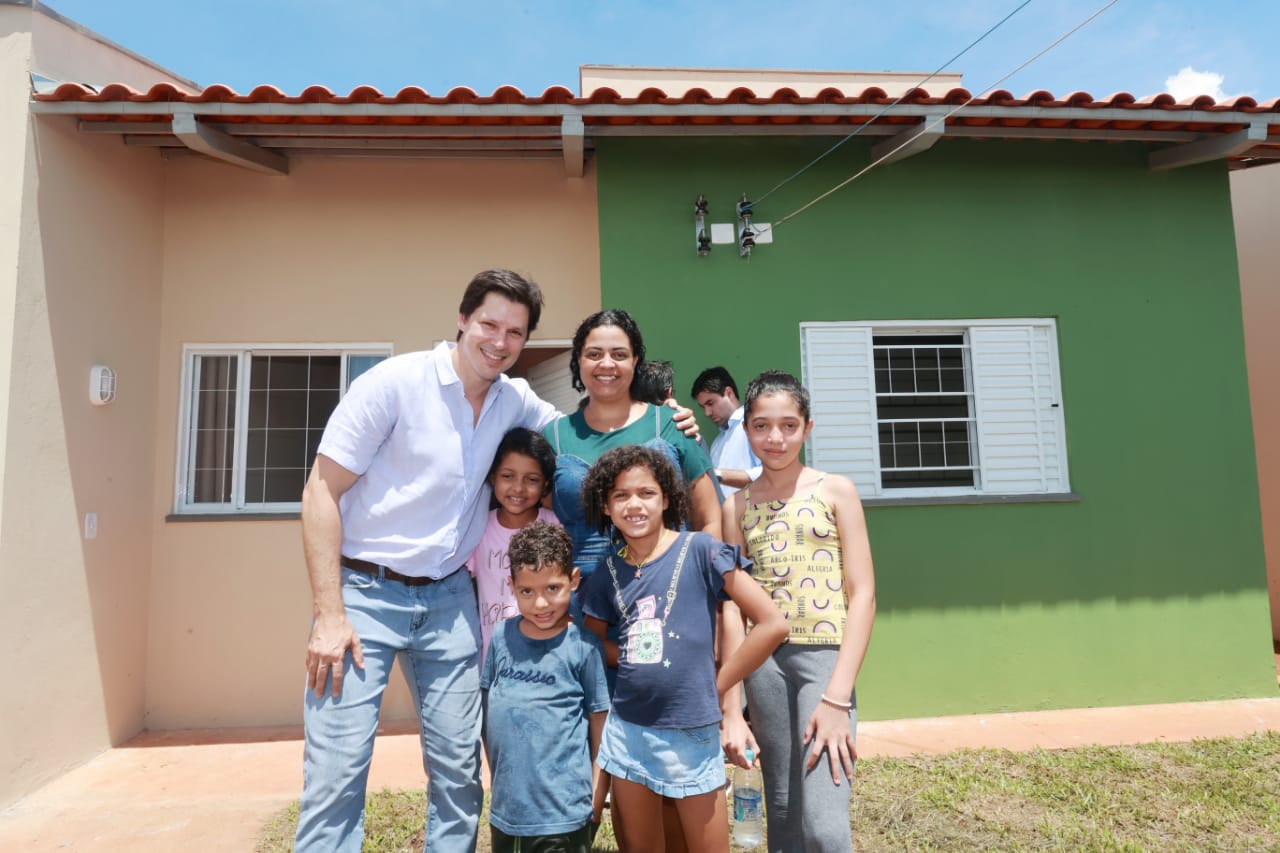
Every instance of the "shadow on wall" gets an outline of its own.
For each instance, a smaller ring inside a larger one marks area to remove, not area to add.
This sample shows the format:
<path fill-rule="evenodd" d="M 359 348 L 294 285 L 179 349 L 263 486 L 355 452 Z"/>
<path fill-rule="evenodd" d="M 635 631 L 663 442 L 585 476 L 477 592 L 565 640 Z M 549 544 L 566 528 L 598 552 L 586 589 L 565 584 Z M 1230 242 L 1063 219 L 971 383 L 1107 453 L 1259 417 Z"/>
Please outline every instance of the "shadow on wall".
<path fill-rule="evenodd" d="M 73 122 L 41 121 L 32 123 L 39 164 L 37 197 L 43 276 L 31 275 L 47 304 L 47 325 L 27 329 L 32 374 L 46 377 L 49 436 L 63 435 L 65 446 L 44 445 L 40 465 L 45 472 L 64 471 L 68 481 L 47 480 L 59 525 L 58 542 L 80 547 L 60 549 L 58 564 L 45 569 L 56 573 L 67 590 L 87 593 L 95 648 L 55 672 L 95 671 L 100 679 L 101 699 L 84 692 L 83 720 L 103 714 L 111 744 L 131 736 L 143 727 L 152 531 L 152 497 L 162 225 L 162 161 L 78 134 Z M 115 368 L 119 378 L 116 400 L 101 408 L 89 404 L 89 368 L 99 362 Z M 83 519 L 92 511 L 98 520 L 94 538 L 87 538 Z M 49 613 L 49 623 L 61 632 L 60 617 Z"/>

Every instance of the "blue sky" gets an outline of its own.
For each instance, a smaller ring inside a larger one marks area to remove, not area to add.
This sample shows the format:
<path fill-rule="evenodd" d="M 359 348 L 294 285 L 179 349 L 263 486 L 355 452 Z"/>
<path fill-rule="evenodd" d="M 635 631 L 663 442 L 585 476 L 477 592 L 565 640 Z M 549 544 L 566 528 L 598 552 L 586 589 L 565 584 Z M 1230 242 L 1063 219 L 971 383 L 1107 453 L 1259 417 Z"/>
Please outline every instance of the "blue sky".
<path fill-rule="evenodd" d="M 54 10 L 200 84 L 224 83 L 241 92 L 266 82 L 293 94 L 314 83 L 342 93 L 364 83 L 392 92 L 416 84 L 435 94 L 463 85 L 485 94 L 506 83 L 535 94 L 556 83 L 577 91 L 579 64 L 858 70 L 933 71 L 1020 4 L 1023 0 L 878 0 L 793 0 L 789 2 L 690 0 L 178 0 L 46 0 Z M 1082 89 L 1100 98 L 1121 90 L 1141 96 L 1169 90 L 1177 94 L 1249 95 L 1260 101 L 1280 97 L 1280 62 L 1274 55 L 1274 35 L 1280 28 L 1280 0 L 1121 0 L 1101 17 L 1003 85 L 1018 95 L 1042 88 L 1059 95 Z M 978 93 L 1102 7 L 1107 0 L 1031 0 L 1030 4 L 948 70 L 964 72 L 964 86 Z"/>

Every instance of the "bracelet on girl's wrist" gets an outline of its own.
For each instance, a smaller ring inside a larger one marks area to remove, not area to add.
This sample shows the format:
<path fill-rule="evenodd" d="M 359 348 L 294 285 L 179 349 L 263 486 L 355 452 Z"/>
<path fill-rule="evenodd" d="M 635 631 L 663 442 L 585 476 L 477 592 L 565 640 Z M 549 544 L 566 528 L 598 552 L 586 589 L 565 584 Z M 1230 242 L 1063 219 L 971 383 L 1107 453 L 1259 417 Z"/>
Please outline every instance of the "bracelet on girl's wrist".
<path fill-rule="evenodd" d="M 840 702 L 828 696 L 825 693 L 820 696 L 822 701 L 842 711 L 851 711 L 854 705 L 850 702 Z"/>

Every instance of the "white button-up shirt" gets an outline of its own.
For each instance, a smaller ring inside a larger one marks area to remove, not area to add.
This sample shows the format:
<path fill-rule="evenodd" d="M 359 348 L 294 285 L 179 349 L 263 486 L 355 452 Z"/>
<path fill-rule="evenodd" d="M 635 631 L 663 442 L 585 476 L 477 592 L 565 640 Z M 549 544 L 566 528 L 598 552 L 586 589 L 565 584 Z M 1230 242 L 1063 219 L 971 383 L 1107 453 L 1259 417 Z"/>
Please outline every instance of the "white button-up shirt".
<path fill-rule="evenodd" d="M 740 470 L 746 471 L 752 480 L 759 477 L 762 469 L 760 461 L 751 450 L 743 425 L 745 407 L 739 406 L 730 417 L 727 424 L 719 433 L 710 448 L 710 456 L 715 469 Z"/>
<path fill-rule="evenodd" d="M 343 555 L 383 565 L 406 575 L 439 578 L 462 566 L 482 536 L 491 491 L 486 480 L 497 446 L 508 429 L 519 426 L 539 430 L 558 415 L 554 407 L 537 397 L 524 380 L 501 377 L 490 386 L 477 421 L 449 357 L 454 344 L 442 343 L 430 351 L 415 352 L 385 360 L 356 379 L 328 421 L 318 451 L 360 477 L 342 497 Z"/>

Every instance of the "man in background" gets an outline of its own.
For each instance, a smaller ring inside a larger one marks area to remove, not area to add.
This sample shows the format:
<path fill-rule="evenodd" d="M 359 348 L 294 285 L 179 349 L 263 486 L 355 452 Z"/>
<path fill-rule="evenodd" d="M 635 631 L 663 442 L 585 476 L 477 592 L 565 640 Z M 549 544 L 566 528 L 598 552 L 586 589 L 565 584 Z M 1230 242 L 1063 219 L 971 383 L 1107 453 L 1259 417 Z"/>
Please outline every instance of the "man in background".
<path fill-rule="evenodd" d="M 710 455 L 719 483 L 730 489 L 741 489 L 761 474 L 761 463 L 751 450 L 743 426 L 744 411 L 733 378 L 724 367 L 718 366 L 703 370 L 694 381 L 691 393 L 706 415 L 716 423 L 720 430 L 710 449 Z"/>

